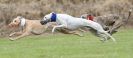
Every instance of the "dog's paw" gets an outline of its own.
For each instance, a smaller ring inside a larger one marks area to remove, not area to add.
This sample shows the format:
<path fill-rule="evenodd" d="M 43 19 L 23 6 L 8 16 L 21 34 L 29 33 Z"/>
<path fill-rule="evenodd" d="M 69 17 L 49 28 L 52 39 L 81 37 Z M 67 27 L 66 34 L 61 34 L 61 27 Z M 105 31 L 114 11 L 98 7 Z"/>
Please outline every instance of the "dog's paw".
<path fill-rule="evenodd" d="M 103 39 L 100 39 L 101 42 L 105 42 L 105 39 L 101 38 Z"/>
<path fill-rule="evenodd" d="M 16 39 L 14 38 L 9 38 L 9 40 L 14 41 Z"/>
<path fill-rule="evenodd" d="M 109 41 L 105 39 L 100 39 L 100 41 L 104 43 Z"/>

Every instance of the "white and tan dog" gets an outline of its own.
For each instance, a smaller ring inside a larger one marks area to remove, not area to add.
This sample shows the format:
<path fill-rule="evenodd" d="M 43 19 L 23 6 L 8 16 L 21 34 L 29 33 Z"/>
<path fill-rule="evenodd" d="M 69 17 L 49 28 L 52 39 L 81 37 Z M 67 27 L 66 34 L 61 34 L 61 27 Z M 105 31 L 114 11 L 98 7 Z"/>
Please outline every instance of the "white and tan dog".
<path fill-rule="evenodd" d="M 91 28 L 97 31 L 97 34 L 101 35 L 99 36 L 103 38 L 100 40 L 106 41 L 109 36 L 114 42 L 116 40 L 109 34 L 105 31 L 103 29 L 101 25 L 95 22 L 89 20 L 89 21 L 84 19 L 84 20 L 81 18 L 72 17 L 72 16 L 65 14 L 61 14 L 51 13 L 46 15 L 45 15 L 43 19 L 43 20 L 40 21 L 41 24 L 44 25 L 48 23 L 49 22 L 55 22 L 59 25 L 53 27 L 52 32 L 53 33 L 56 28 L 64 28 L 68 30 L 75 30 L 81 27 L 86 27 Z"/>
<path fill-rule="evenodd" d="M 9 27 L 16 27 L 21 29 L 21 31 L 12 33 L 8 36 L 12 37 L 14 35 L 19 35 L 19 36 L 14 38 L 10 38 L 10 40 L 15 40 L 28 35 L 33 34 L 37 34 L 37 35 L 41 34 L 46 30 L 48 26 L 44 25 L 46 26 L 40 24 L 40 20 L 29 20 L 24 18 L 20 16 L 16 17 L 18 18 L 13 19 L 13 20 L 9 25 Z"/>

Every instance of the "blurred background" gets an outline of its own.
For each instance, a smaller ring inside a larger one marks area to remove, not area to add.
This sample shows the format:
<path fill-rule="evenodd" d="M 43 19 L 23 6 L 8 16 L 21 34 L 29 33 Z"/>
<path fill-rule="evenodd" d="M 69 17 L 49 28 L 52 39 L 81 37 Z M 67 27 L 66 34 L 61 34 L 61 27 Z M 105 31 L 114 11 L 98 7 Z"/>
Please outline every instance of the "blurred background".
<path fill-rule="evenodd" d="M 42 19 L 44 15 L 49 13 L 51 12 L 62 13 L 66 13 L 76 17 L 80 17 L 83 14 L 89 13 L 95 15 L 93 16 L 97 16 L 109 14 L 118 14 L 122 15 L 122 17 L 128 16 L 127 15 L 130 8 L 132 8 L 133 10 L 133 0 L 0 0 L 0 36 L 5 36 L 10 33 L 11 29 L 10 28 L 6 28 L 6 27 L 13 19 L 14 18 L 18 16 L 22 16 L 28 19 L 34 20 L 38 20 Z M 129 20 L 128 19 L 128 24 L 126 25 L 132 27 L 133 23 L 133 14 L 132 14 Z"/>

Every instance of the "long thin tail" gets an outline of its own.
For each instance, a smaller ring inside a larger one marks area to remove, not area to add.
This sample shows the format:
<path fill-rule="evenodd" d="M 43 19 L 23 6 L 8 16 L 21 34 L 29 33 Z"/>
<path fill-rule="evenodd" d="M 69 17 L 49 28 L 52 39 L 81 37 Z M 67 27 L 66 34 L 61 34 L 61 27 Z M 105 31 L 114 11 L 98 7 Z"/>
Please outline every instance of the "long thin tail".
<path fill-rule="evenodd" d="M 127 19 L 125 20 L 124 21 L 125 24 L 127 24 L 132 12 L 132 9 L 130 9 L 128 15 Z"/>

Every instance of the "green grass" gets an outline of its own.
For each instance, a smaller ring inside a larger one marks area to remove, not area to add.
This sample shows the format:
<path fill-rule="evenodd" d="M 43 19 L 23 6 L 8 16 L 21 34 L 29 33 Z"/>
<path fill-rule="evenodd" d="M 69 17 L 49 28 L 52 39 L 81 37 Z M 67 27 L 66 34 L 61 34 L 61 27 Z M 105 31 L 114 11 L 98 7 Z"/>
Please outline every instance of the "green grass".
<path fill-rule="evenodd" d="M 129 29 L 130 30 L 122 30 L 113 36 L 116 38 L 117 42 L 118 43 L 115 43 L 111 40 L 105 43 L 100 42 L 98 37 L 96 37 L 89 33 L 85 33 L 84 36 L 85 37 L 79 37 L 75 35 L 57 34 L 53 35 L 49 34 L 43 35 L 33 36 L 29 36 L 16 41 L 10 41 L 6 38 L 1 38 L 0 41 L 0 58 L 132 58 L 133 56 L 133 30 Z"/>

